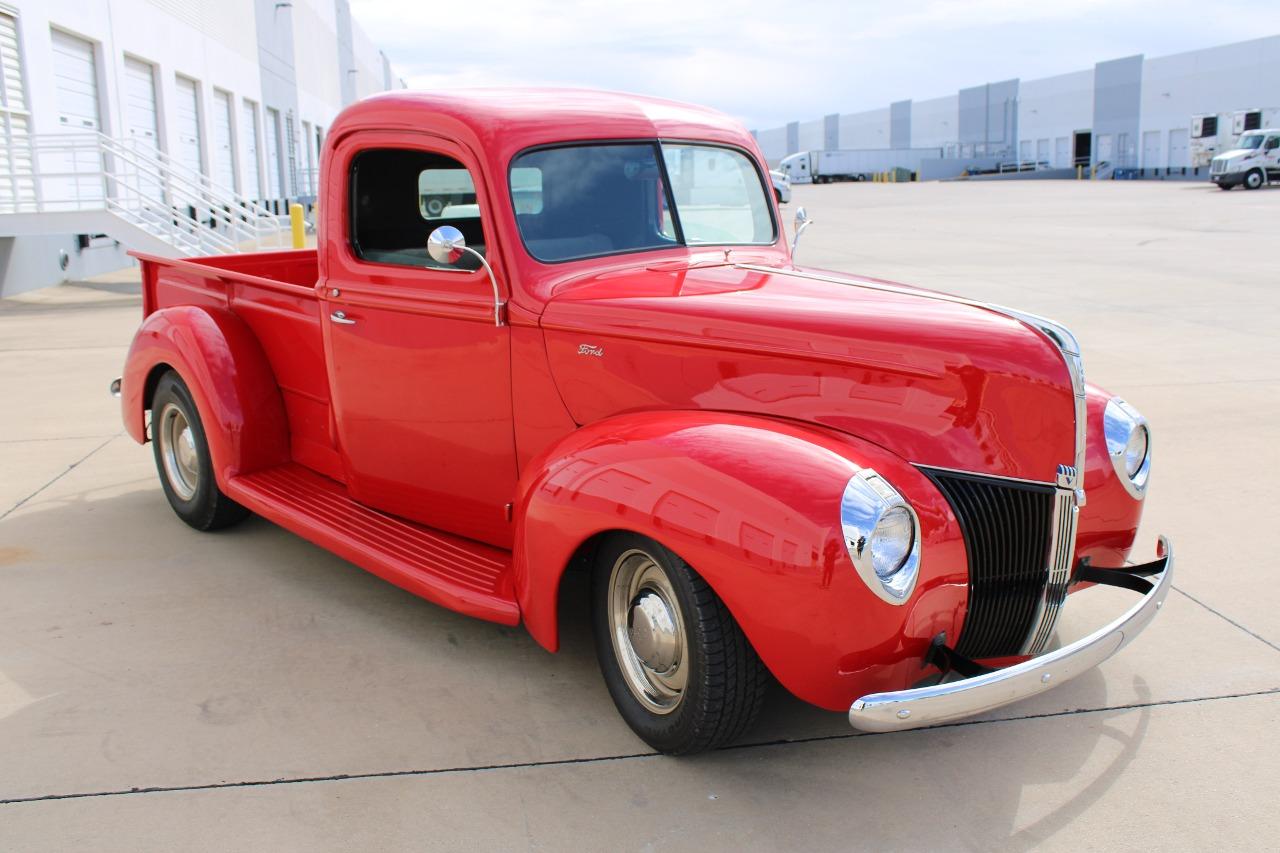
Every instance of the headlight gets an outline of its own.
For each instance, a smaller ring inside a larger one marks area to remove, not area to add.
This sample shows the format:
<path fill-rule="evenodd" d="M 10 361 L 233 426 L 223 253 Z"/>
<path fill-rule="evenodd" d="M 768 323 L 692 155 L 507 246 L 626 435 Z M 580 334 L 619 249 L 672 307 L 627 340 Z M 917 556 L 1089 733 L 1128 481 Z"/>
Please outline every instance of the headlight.
<path fill-rule="evenodd" d="M 903 604 L 912 592 L 918 575 L 920 560 L 919 522 L 913 509 L 893 487 L 872 469 L 863 469 L 849 481 L 842 497 L 840 510 L 843 535 L 850 558 L 863 581 L 882 599 L 893 604 Z"/>
<path fill-rule="evenodd" d="M 1132 497 L 1142 500 L 1148 482 L 1151 462 L 1150 431 L 1146 421 L 1134 408 L 1120 398 L 1113 398 L 1107 403 L 1104 414 L 1104 434 L 1107 450 L 1118 477 Z"/>

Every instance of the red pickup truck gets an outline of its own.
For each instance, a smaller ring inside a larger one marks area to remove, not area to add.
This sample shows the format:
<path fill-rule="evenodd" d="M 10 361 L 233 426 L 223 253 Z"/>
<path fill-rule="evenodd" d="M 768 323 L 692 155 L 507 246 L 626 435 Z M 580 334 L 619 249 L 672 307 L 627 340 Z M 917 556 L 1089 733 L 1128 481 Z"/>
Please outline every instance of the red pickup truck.
<path fill-rule="evenodd" d="M 621 716 L 653 748 L 677 754 L 723 745 L 749 728 L 772 678 L 803 700 L 844 713 L 859 730 L 886 731 L 942 723 L 989 710 L 1059 684 L 1113 654 L 1153 617 L 1172 583 L 1172 556 L 1163 538 L 1154 561 L 1127 566 L 1150 473 L 1150 429 L 1133 407 L 1084 381 L 1078 343 L 1062 325 L 1017 311 L 889 282 L 795 266 L 757 145 L 738 124 L 711 110 L 654 99 L 581 91 L 515 91 L 383 94 L 350 107 L 333 125 L 323 154 L 318 249 L 179 260 L 142 256 L 144 314 L 118 388 L 129 435 L 152 444 L 162 487 L 176 514 L 200 531 L 225 527 L 254 512 L 441 606 L 526 630 L 549 651 L 558 648 L 558 591 L 566 571 L 590 572 L 598 662 Z M 1142 597 L 1123 617 L 1064 647 L 1050 642 L 1068 592 L 1097 582 L 1130 588 Z"/>

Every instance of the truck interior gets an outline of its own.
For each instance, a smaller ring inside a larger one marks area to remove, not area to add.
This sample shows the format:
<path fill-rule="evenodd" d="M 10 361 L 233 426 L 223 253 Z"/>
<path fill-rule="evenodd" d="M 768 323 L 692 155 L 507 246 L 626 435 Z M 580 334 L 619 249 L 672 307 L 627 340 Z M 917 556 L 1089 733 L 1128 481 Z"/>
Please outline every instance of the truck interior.
<path fill-rule="evenodd" d="M 463 165 L 449 157 L 424 151 L 404 149 L 373 149 L 357 153 L 351 168 L 351 242 L 356 255 L 366 261 L 415 267 L 478 270 L 481 263 L 473 256 L 465 253 L 455 264 L 441 264 L 432 259 L 427 251 L 428 237 L 433 230 L 444 225 L 454 226 L 462 232 L 468 246 L 481 254 L 485 253 L 485 241 L 473 181 Z M 421 187 L 425 181 L 429 183 L 453 182 L 460 191 L 455 203 L 446 204 L 437 209 L 422 204 Z"/>

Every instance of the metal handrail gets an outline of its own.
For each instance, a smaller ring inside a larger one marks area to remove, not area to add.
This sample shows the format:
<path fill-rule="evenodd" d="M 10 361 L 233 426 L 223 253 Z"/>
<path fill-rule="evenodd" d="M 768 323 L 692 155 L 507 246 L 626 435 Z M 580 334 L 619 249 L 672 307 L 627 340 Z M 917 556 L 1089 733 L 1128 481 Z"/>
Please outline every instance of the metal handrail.
<path fill-rule="evenodd" d="M 184 251 L 224 253 L 242 251 L 247 243 L 258 249 L 270 241 L 283 246 L 285 228 L 282 220 L 263 205 L 217 184 L 207 175 L 177 162 L 165 153 L 112 138 L 98 132 L 33 135 L 7 143 L 9 163 L 29 162 L 31 171 L 11 173 L 7 198 L 0 196 L 0 212 L 16 213 L 79 210 L 105 210 Z M 42 168 L 48 159 L 61 160 L 50 171 Z"/>

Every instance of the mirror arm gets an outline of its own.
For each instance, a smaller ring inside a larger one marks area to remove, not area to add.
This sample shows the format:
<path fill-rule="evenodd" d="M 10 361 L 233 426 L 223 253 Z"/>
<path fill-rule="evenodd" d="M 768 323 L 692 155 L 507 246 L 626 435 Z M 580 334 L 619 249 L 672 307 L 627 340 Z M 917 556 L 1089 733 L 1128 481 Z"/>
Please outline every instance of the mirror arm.
<path fill-rule="evenodd" d="M 499 327 L 503 325 L 502 309 L 504 304 L 501 300 L 499 290 L 494 273 L 489 263 L 479 252 L 472 248 L 464 245 L 455 245 L 454 248 L 468 253 L 477 258 L 487 272 L 493 290 L 494 308 L 494 318 L 495 326 Z"/>

